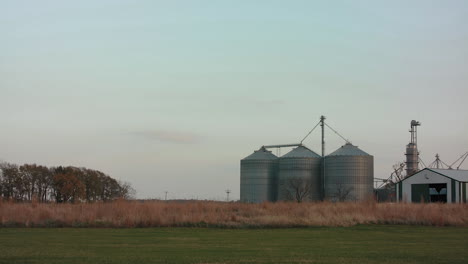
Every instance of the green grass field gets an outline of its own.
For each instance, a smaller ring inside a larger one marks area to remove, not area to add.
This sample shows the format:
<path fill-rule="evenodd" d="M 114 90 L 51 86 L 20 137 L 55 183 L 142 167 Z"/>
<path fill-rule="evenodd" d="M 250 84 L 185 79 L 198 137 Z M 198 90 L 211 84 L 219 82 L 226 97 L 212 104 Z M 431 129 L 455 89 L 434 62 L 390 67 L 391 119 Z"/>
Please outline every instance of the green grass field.
<path fill-rule="evenodd" d="M 271 229 L 225 229 L 203 228 L 162 228 L 140 229 L 74 229 L 70 228 L 56 229 L 6 228 L 0 229 L 0 263 L 161 263 L 452 263 L 468 263 L 468 228 L 404 226 L 357 226 L 342 228 Z"/>

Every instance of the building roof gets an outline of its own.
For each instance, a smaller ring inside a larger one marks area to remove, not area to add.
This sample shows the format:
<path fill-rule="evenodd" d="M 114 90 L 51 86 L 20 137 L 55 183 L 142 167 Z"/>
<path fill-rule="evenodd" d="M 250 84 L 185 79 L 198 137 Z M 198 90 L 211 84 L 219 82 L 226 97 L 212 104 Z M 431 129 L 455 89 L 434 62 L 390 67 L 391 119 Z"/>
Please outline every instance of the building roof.
<path fill-rule="evenodd" d="M 281 157 L 282 158 L 321 158 L 321 156 L 316 153 L 308 148 L 302 145 L 295 148 L 286 154 Z"/>
<path fill-rule="evenodd" d="M 460 182 L 468 182 L 468 170 L 463 170 L 445 169 L 441 169 L 425 168 L 401 180 L 400 182 L 404 181 L 416 175 L 425 170 L 428 170 L 446 177 Z"/>
<path fill-rule="evenodd" d="M 433 171 L 437 173 L 448 177 L 453 179 L 457 181 L 464 182 L 468 182 L 468 170 L 464 170 L 444 169 L 438 169 L 426 168 L 429 170 Z"/>
<path fill-rule="evenodd" d="M 261 148 L 245 158 L 242 160 L 274 160 L 278 158 L 278 157 L 271 153 L 273 152 L 269 151 L 263 147 Z"/>
<path fill-rule="evenodd" d="M 360 149 L 356 146 L 355 146 L 350 143 L 347 143 L 335 151 L 328 155 L 329 156 L 370 156 L 369 154 Z"/>

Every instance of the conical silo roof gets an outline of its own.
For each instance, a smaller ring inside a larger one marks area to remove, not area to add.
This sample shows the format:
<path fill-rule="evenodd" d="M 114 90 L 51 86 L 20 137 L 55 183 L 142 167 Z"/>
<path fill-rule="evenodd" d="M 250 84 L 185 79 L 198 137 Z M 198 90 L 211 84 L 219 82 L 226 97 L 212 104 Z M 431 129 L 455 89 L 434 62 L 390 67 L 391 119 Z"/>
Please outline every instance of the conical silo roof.
<path fill-rule="evenodd" d="M 371 155 L 358 148 L 358 147 L 351 144 L 351 143 L 347 143 L 341 147 L 327 156 L 371 156 Z"/>
<path fill-rule="evenodd" d="M 245 158 L 242 160 L 274 160 L 278 158 L 278 157 L 273 154 L 272 153 L 272 152 L 267 150 L 263 147 L 261 148 Z"/>
<path fill-rule="evenodd" d="M 295 148 L 286 154 L 281 157 L 284 158 L 321 158 L 321 156 L 316 153 L 308 148 L 302 145 Z"/>

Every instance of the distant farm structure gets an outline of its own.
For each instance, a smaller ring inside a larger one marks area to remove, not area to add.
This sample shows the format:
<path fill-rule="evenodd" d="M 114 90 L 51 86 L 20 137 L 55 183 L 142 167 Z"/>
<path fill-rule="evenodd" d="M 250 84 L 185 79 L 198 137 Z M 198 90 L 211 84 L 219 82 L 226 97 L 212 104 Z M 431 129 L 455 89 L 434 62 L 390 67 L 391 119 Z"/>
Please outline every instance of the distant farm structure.
<path fill-rule="evenodd" d="M 362 201 L 373 196 L 374 166 L 373 156 L 353 145 L 325 122 L 325 117 L 321 116 L 320 120 L 301 142 L 296 144 L 271 145 L 263 146 L 252 154 L 241 160 L 241 201 L 257 203 L 268 201 L 272 202 L 281 201 L 319 201 L 323 200 L 344 201 Z M 345 140 L 345 144 L 341 147 L 328 155 L 325 155 L 325 128 L 326 126 Z M 322 132 L 322 151 L 321 156 L 307 147 L 302 143 L 320 124 Z M 268 150 L 272 148 L 282 148 L 285 147 L 296 147 L 285 155 L 278 157 Z"/>
<path fill-rule="evenodd" d="M 422 124 L 414 119 L 410 123 L 410 141 L 406 147 L 406 162 L 401 162 L 393 167 L 393 171 L 387 179 L 381 178 L 374 178 L 374 157 L 354 145 L 325 122 L 325 117 L 321 116 L 320 120 L 300 143 L 272 145 L 263 145 L 252 154 L 241 160 L 240 179 L 240 201 L 252 203 L 287 201 L 301 202 L 306 201 L 362 201 L 375 198 L 380 201 L 437 202 L 465 202 L 468 198 L 467 190 L 468 172 L 459 169 L 468 156 L 468 151 L 450 165 L 443 162 L 437 154 L 434 162 L 427 167 L 419 156 L 417 141 L 417 127 Z M 345 141 L 345 145 L 325 156 L 325 128 L 329 128 Z M 319 125 L 321 129 L 321 156 L 302 143 Z M 433 182 L 416 181 L 420 176 L 412 177 L 421 171 L 421 163 L 428 170 L 423 170 L 427 174 L 431 169 L 440 170 L 436 173 L 442 176 Z M 294 147 L 291 151 L 282 156 L 274 155 L 269 149 L 279 149 L 288 147 Z M 406 183 L 414 182 L 412 187 L 402 187 Z M 445 178 L 452 179 L 447 184 Z M 374 190 L 374 184 L 379 185 Z"/>

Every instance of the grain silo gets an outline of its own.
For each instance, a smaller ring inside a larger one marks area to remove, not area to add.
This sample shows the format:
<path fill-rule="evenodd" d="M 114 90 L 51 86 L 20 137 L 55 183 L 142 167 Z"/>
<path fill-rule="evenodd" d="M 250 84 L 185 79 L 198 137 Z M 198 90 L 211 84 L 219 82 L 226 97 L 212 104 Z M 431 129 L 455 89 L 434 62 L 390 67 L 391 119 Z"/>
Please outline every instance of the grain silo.
<path fill-rule="evenodd" d="M 419 170 L 419 154 L 417 146 L 417 127 L 421 125 L 419 121 L 412 120 L 410 124 L 411 128 L 410 132 L 411 134 L 411 139 L 410 143 L 406 146 L 406 168 L 407 176 L 409 176 L 415 173 Z"/>
<path fill-rule="evenodd" d="M 279 159 L 278 192 L 277 191 L 279 201 L 298 201 L 299 198 L 302 201 L 317 201 L 321 199 L 321 161 L 322 157 L 306 147 L 301 144 Z"/>
<path fill-rule="evenodd" d="M 260 203 L 266 201 L 276 201 L 278 168 L 278 158 L 264 147 L 263 147 L 247 157 L 241 160 L 240 195 L 240 201 L 245 202 Z"/>
<path fill-rule="evenodd" d="M 341 201 L 358 201 L 367 199 L 373 195 L 373 172 L 374 168 L 373 161 L 373 156 L 363 151 L 350 143 L 346 143 L 346 144 L 334 152 L 326 156 L 323 161 L 324 176 L 325 199 Z"/>

